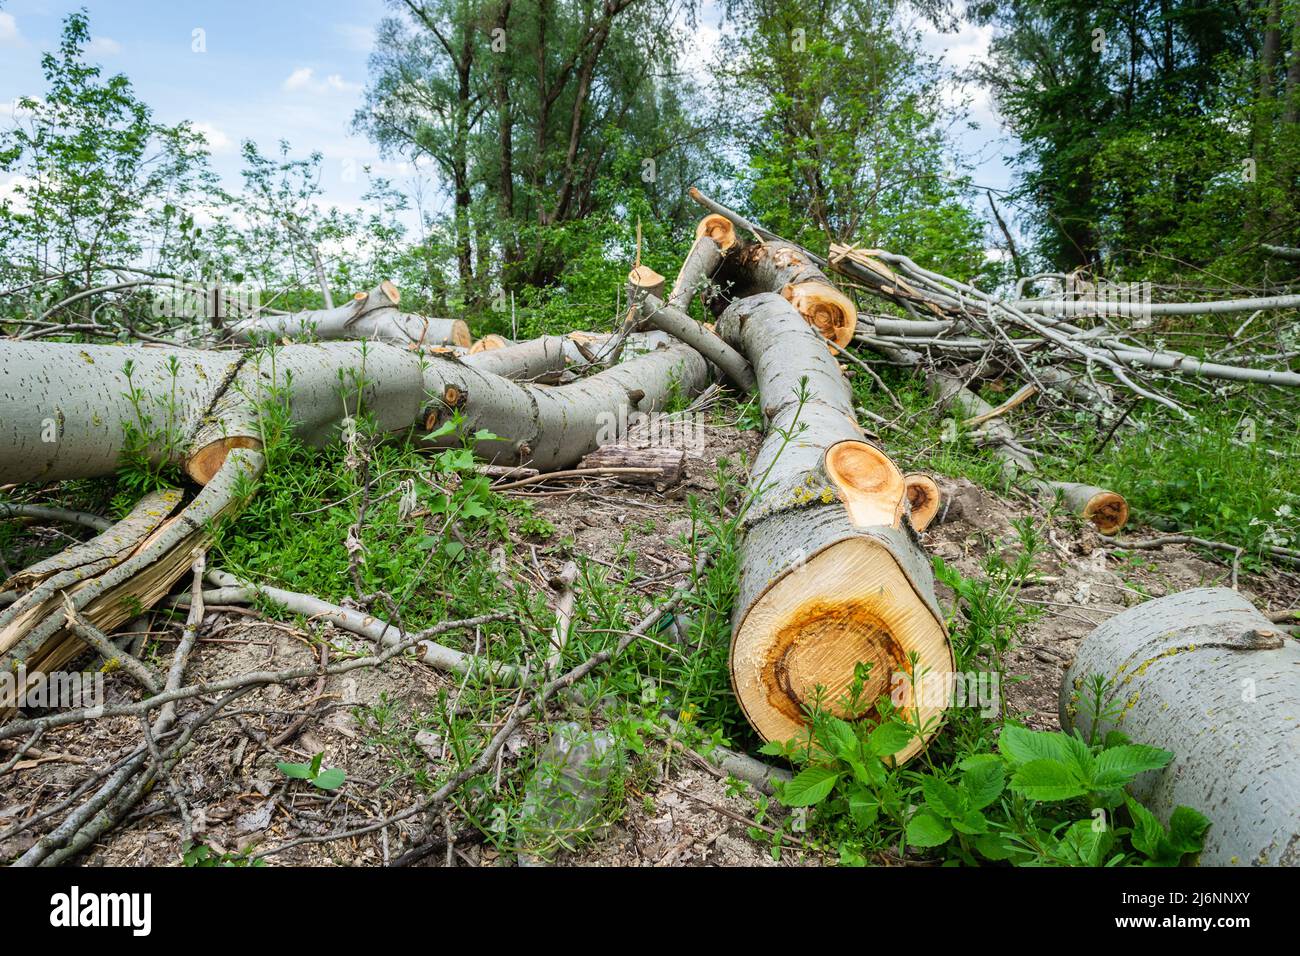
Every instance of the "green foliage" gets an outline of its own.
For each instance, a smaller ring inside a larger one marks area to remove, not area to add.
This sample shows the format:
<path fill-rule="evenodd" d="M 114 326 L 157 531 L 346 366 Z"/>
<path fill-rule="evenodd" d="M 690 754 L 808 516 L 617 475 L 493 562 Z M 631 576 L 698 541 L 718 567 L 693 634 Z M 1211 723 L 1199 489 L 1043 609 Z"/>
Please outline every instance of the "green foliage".
<path fill-rule="evenodd" d="M 1207 268 L 1218 277 L 1257 274 L 1261 261 L 1251 241 L 1293 233 L 1300 221 L 1294 177 L 1300 168 L 1300 141 L 1296 122 L 1299 92 L 1292 79 L 1283 83 L 1282 55 L 1266 64 L 1260 47 L 1265 4 L 1243 6 L 1228 1 L 1130 0 L 1102 6 L 1078 0 L 980 0 L 969 9 L 974 19 L 997 27 L 989 58 L 980 70 L 1002 113 L 1022 142 L 1019 199 L 1030 214 L 1043 261 L 1059 269 L 1088 265 L 1131 279 L 1179 275 L 1190 266 Z M 1294 37 L 1297 14 L 1294 4 L 1285 4 L 1284 32 Z"/>
<path fill-rule="evenodd" d="M 875 705 L 879 720 L 846 721 L 817 702 L 810 710 L 806 737 L 765 745 L 762 752 L 791 760 L 801 770 L 777 791 L 781 803 L 790 808 L 811 808 L 813 829 L 831 842 L 844 863 L 861 865 L 880 853 L 912 854 L 960 865 L 999 863 L 1030 866 L 1177 865 L 1200 850 L 1208 820 L 1191 808 L 1178 807 L 1166 828 L 1124 790 L 1142 773 L 1167 767 L 1174 754 L 1154 747 L 1133 744 L 1114 730 L 1097 743 L 1067 733 L 1030 730 L 1008 720 L 995 721 L 968 709 L 953 709 L 939 739 L 930 742 L 923 769 L 896 767 L 891 757 L 926 732 L 882 697 Z M 972 622 L 1007 620 L 1006 596 L 980 587 L 945 568 L 940 573 L 958 594 Z M 1005 646 L 1002 627 L 975 626 L 954 641 L 968 663 Z M 841 713 L 861 713 L 868 669 L 863 668 L 836 709 Z M 1027 560 L 1011 567 L 1008 575 L 1018 580 L 1029 570 Z M 1089 685 L 1099 697 L 1105 688 L 1094 681 Z"/>
<path fill-rule="evenodd" d="M 744 196 L 759 222 L 791 240 L 822 248 L 831 241 L 909 250 L 911 257 L 948 273 L 975 278 L 986 271 L 982 220 L 971 210 L 968 181 L 960 173 L 944 126 L 960 118 L 940 113 L 941 80 L 937 64 L 921 51 L 919 36 L 894 3 L 873 1 L 848 5 L 821 0 L 731 0 L 726 8 L 735 21 L 750 24 L 728 43 L 732 121 L 728 131 L 743 145 L 746 162 Z"/>
<path fill-rule="evenodd" d="M 322 768 L 323 751 L 314 755 L 310 763 L 277 762 L 276 766 L 287 778 L 308 781 L 317 789 L 329 791 L 339 788 L 346 780 L 346 772 L 339 768 Z"/>
<path fill-rule="evenodd" d="M 204 843 L 193 843 L 185 846 L 182 857 L 182 865 L 192 868 L 239 868 L 246 867 L 259 868 L 267 866 L 264 860 L 251 858 L 249 849 L 239 853 L 229 852 L 218 853 Z"/>

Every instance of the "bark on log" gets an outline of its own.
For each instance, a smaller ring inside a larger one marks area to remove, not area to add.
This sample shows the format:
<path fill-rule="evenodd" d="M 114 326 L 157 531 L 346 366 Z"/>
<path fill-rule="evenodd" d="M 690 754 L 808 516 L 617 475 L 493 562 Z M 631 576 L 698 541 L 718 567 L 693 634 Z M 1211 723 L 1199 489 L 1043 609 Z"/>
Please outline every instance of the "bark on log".
<path fill-rule="evenodd" d="M 630 444 L 602 445 L 582 458 L 581 468 L 627 468 L 658 469 L 658 474 L 650 473 L 637 474 L 627 473 L 616 477 L 621 481 L 632 484 L 649 484 L 661 491 L 680 482 L 685 474 L 685 449 L 663 446 L 638 447 Z"/>
<path fill-rule="evenodd" d="M 101 476 L 115 473 L 129 447 L 129 431 L 148 433 L 141 452 L 152 464 L 180 464 L 201 485 L 214 475 L 231 449 L 261 447 L 260 403 L 280 389 L 297 436 L 310 447 L 321 447 L 335 436 L 341 419 L 363 407 L 382 431 L 398 431 L 422 424 L 431 427 L 452 408 L 461 408 L 470 431 L 485 427 L 503 438 L 478 445 L 488 460 L 548 469 L 568 466 L 596 447 L 600 433 L 623 408 L 647 412 L 664 407 L 676 389 L 693 396 L 708 384 L 707 363 L 693 350 L 680 344 L 641 355 L 591 377 L 560 387 L 518 384 L 449 355 L 421 355 L 385 344 L 334 342 L 241 352 L 0 342 L 0 483 Z"/>
<path fill-rule="evenodd" d="M 312 336 L 322 340 L 367 340 L 399 345 L 414 349 L 444 346 L 471 347 L 472 339 L 468 326 L 461 320 L 423 317 L 399 311 L 400 293 L 395 285 L 386 280 L 368 293 L 358 293 L 351 302 L 334 309 L 312 310 L 284 315 L 265 315 L 243 320 L 231 326 L 230 333 L 238 341 L 253 342 L 272 337 L 276 339 Z"/>
<path fill-rule="evenodd" d="M 1198 809 L 1212 821 L 1200 859 L 1202 865 L 1300 865 L 1300 644 L 1286 637 L 1237 592 L 1222 587 L 1192 590 L 1149 601 L 1109 619 L 1085 638 L 1064 678 L 1060 699 L 1061 726 L 1092 734 L 1093 705 L 1084 682 L 1096 673 L 1113 680 L 1101 704 L 1119 710 L 1116 727 L 1134 741 L 1171 750 L 1176 755 L 1169 767 L 1140 775 L 1130 789 L 1165 822 L 1178 804 Z"/>
<path fill-rule="evenodd" d="M 695 241 L 675 280 L 673 288 L 667 300 L 668 304 L 686 312 L 696 292 L 700 291 L 710 282 L 722 263 L 725 252 L 736 243 L 735 227 L 724 217 L 710 214 L 697 224 Z"/>
<path fill-rule="evenodd" d="M 639 322 L 670 335 L 692 347 L 722 371 L 733 384 L 747 392 L 754 389 L 756 382 L 748 360 L 724 341 L 714 332 L 674 306 L 665 303 L 653 294 L 647 294 L 637 303 Z"/>
<path fill-rule="evenodd" d="M 1015 440 L 1015 434 L 1008 424 L 999 418 L 983 420 L 979 430 L 996 442 L 991 449 L 992 453 L 1003 461 L 1003 474 L 1011 481 L 1019 470 L 1030 476 L 1029 483 L 1043 497 L 1054 498 L 1059 494 L 1071 511 L 1089 521 L 1103 534 L 1111 535 L 1123 528 L 1128 518 L 1129 510 L 1126 500 L 1118 493 L 1083 484 L 1051 481 L 1036 477 L 1037 470 L 1032 458 L 1024 452 Z M 983 418 L 993 411 L 993 407 L 963 385 L 960 379 L 942 372 L 932 371 L 927 374 L 927 382 L 941 409 L 956 409 L 964 419 Z"/>
<path fill-rule="evenodd" d="M 906 679 L 911 651 L 918 652 L 920 666 L 933 676 L 950 674 L 954 664 L 944 621 L 936 601 L 931 567 L 910 524 L 905 479 L 884 453 L 865 442 L 852 413 L 851 392 L 825 342 L 784 298 L 767 292 L 732 304 L 719 321 L 719 333 L 752 361 L 769 430 L 750 475 L 751 495 L 743 521 L 740 587 L 733 624 L 731 667 L 733 686 L 747 718 L 764 739 L 789 740 L 800 731 L 819 684 L 825 688 L 825 706 L 852 719 L 872 715 L 880 695 L 892 695 L 904 709 L 918 708 L 923 721 L 942 715 L 948 702 L 917 694 Z M 844 710 L 844 698 L 859 663 L 870 664 L 870 674 L 857 712 Z M 895 756 L 901 763 L 919 751 L 925 742 L 916 740 Z"/>
<path fill-rule="evenodd" d="M 824 274 L 798 246 L 783 240 L 736 245 L 726 256 L 719 277 L 723 286 L 730 284 L 731 297 L 738 299 L 766 292 L 778 293 L 791 302 L 804 319 L 838 349 L 852 342 L 856 328 L 858 310 L 851 300 L 831 284 Z"/>

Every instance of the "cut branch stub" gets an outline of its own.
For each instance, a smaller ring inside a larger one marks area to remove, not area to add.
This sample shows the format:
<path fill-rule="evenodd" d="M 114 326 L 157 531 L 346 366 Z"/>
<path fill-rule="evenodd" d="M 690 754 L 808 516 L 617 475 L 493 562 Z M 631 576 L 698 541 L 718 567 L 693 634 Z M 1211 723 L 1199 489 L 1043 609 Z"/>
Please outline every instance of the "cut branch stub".
<path fill-rule="evenodd" d="M 820 698 L 823 707 L 851 719 L 875 718 L 878 698 L 888 696 L 902 710 L 935 730 L 949 700 L 937 687 L 954 668 L 946 630 L 936 601 L 931 568 L 907 517 L 907 482 L 887 455 L 866 442 L 852 415 L 852 395 L 824 341 L 782 296 L 766 293 L 735 302 L 719 319 L 719 334 L 751 360 L 770 429 L 751 471 L 751 496 L 743 520 L 740 586 L 733 626 L 731 673 L 735 693 L 749 721 L 766 740 L 790 740 L 803 730 L 807 712 Z M 895 756 L 901 763 L 920 751 L 927 741 L 917 738 Z M 850 700 L 849 687 L 865 676 L 860 695 Z M 913 656 L 924 677 L 913 683 Z"/>
<path fill-rule="evenodd" d="M 727 252 L 736 244 L 737 240 L 735 228 L 731 221 L 725 217 L 717 214 L 711 214 L 698 221 L 696 229 L 696 239 L 706 237 L 712 240 L 723 253 Z"/>
<path fill-rule="evenodd" d="M 916 531 L 924 531 L 932 522 L 938 513 L 941 501 L 941 495 L 937 484 L 929 475 L 918 473 L 905 475 L 906 492 L 911 522 Z"/>

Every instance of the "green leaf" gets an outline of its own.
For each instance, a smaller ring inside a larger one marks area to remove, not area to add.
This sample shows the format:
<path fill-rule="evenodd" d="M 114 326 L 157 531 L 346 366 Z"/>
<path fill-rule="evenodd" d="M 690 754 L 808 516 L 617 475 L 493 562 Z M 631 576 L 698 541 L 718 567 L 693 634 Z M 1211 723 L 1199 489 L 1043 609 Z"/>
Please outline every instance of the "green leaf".
<path fill-rule="evenodd" d="M 808 767 L 802 771 L 782 788 L 781 800 L 786 806 L 795 807 L 812 806 L 825 799 L 833 790 L 841 775 L 825 767 Z"/>
<path fill-rule="evenodd" d="M 1172 849 L 1179 854 L 1198 853 L 1203 849 L 1205 832 L 1211 824 L 1210 820 L 1193 808 L 1180 805 L 1171 814 L 1169 824 L 1169 839 Z"/>
<path fill-rule="evenodd" d="M 1081 819 L 1072 824 L 1067 832 L 1063 842 L 1077 857 L 1080 863 L 1087 866 L 1098 867 L 1104 864 L 1106 856 L 1114 841 L 1113 832 L 1107 827 L 1095 827 L 1093 819 Z"/>
<path fill-rule="evenodd" d="M 892 756 L 907 746 L 914 735 L 913 729 L 900 723 L 891 721 L 880 725 L 873 730 L 868 739 L 868 745 L 871 752 L 881 757 Z"/>
<path fill-rule="evenodd" d="M 1007 845 L 1002 835 L 990 833 L 977 836 L 972 842 L 976 850 L 987 859 L 994 861 L 1004 861 L 1013 857 L 1015 851 Z"/>
<path fill-rule="evenodd" d="M 908 844 L 918 847 L 931 847 L 943 845 L 951 838 L 953 831 L 945 821 L 928 810 L 920 810 L 909 820 L 906 830 Z"/>
<path fill-rule="evenodd" d="M 309 779 L 312 775 L 312 771 L 310 765 L 303 763 L 296 763 L 278 762 L 276 765 L 278 769 L 291 779 Z"/>
<path fill-rule="evenodd" d="M 949 819 L 957 818 L 964 815 L 967 808 L 958 790 L 946 782 L 933 777 L 925 777 L 922 782 L 922 788 L 927 806 L 937 814 Z"/>
<path fill-rule="evenodd" d="M 312 759 L 310 765 L 310 776 L 315 777 L 320 771 L 323 759 L 323 751 L 315 754 Z"/>
<path fill-rule="evenodd" d="M 454 419 L 449 419 L 425 436 L 425 440 L 435 440 L 450 434 L 455 430 L 455 423 Z"/>
<path fill-rule="evenodd" d="M 451 540 L 443 543 L 443 552 L 450 558 L 454 559 L 460 556 L 464 550 L 464 545 L 458 541 Z"/>
<path fill-rule="evenodd" d="M 1083 795 L 1086 791 L 1069 767 L 1055 760 L 1037 759 L 1025 763 L 1015 771 L 1010 784 L 1012 790 L 1031 800 L 1045 802 L 1067 800 Z"/>
<path fill-rule="evenodd" d="M 1103 751 L 1096 759 L 1096 771 L 1093 783 L 1099 788 L 1117 788 L 1127 784 L 1140 773 L 1165 767 L 1175 756 L 1169 751 L 1146 745 L 1124 745 Z"/>
<path fill-rule="evenodd" d="M 875 797 L 862 790 L 858 790 L 849 796 L 849 807 L 850 813 L 856 825 L 861 828 L 868 828 L 875 823 L 879 813 L 880 805 Z"/>
<path fill-rule="evenodd" d="M 1164 828 L 1154 814 L 1132 797 L 1127 797 L 1126 803 L 1134 824 L 1130 837 L 1133 847 L 1154 861 L 1160 856 L 1160 845 L 1165 833 Z"/>
<path fill-rule="evenodd" d="M 343 784 L 346 778 L 346 773 L 341 769 L 333 768 L 324 770 L 312 780 L 313 785 L 318 788 L 324 790 L 332 790 L 337 788 Z"/>
<path fill-rule="evenodd" d="M 1066 735 L 1060 733 L 1028 730 L 1011 724 L 1004 724 L 998 739 L 998 750 L 1014 764 L 1020 764 L 1036 760 L 1054 760 L 1066 763 L 1070 759 Z"/>
<path fill-rule="evenodd" d="M 821 729 L 832 753 L 841 759 L 848 760 L 857 758 L 859 754 L 859 740 L 852 726 L 840 718 L 830 717 L 823 725 Z"/>
<path fill-rule="evenodd" d="M 1000 761 L 995 758 L 988 761 L 980 761 L 971 765 L 964 773 L 960 785 L 973 809 L 980 810 L 994 802 L 1001 794 L 1005 787 L 1005 773 Z"/>

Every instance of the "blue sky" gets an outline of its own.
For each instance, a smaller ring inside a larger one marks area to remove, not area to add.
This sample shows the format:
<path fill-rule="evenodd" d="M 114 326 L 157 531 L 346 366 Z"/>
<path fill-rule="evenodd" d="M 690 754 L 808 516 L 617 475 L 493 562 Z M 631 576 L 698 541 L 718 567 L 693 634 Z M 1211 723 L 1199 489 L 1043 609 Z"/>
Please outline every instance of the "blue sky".
<path fill-rule="evenodd" d="M 320 150 L 324 157 L 321 183 L 327 202 L 350 208 L 359 207 L 366 188 L 365 165 L 409 188 L 428 174 L 404 163 L 381 160 L 373 144 L 348 130 L 364 86 L 374 28 L 386 11 L 382 0 L 315 0 L 311 2 L 224 2 L 117 0 L 0 0 L 0 125 L 6 121 L 16 97 L 40 93 L 43 87 L 39 63 L 42 51 L 55 48 L 64 16 L 85 5 L 94 39 L 89 55 L 108 72 L 123 72 L 162 122 L 192 121 L 208 137 L 213 167 L 231 187 L 238 186 L 239 143 L 248 137 L 269 153 L 281 138 L 289 140 L 297 156 Z M 958 133 L 957 147 L 977 162 L 974 176 L 979 185 L 1005 189 L 1011 177 L 1001 158 L 1012 148 L 981 90 L 966 89 L 979 130 Z M 968 27 L 955 34 L 924 33 L 924 48 L 958 69 L 987 49 L 988 32 Z M 719 14 L 709 1 L 693 39 L 704 55 L 717 40 Z M 194 52 L 196 31 L 200 31 L 205 52 Z"/>

